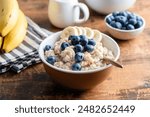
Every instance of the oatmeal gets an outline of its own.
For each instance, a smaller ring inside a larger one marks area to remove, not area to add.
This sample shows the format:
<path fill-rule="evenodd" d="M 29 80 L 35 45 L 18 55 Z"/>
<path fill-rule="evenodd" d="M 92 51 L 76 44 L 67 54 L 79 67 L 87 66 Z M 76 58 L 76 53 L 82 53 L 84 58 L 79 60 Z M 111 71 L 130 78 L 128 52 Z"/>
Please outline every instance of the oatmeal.
<path fill-rule="evenodd" d="M 57 67 L 64 69 L 78 71 L 82 71 L 95 69 L 97 68 L 106 66 L 106 63 L 103 63 L 103 58 L 105 57 L 113 60 L 114 58 L 113 52 L 104 46 L 101 40 L 102 40 L 102 36 L 100 32 L 97 30 L 93 30 L 89 28 L 77 27 L 67 27 L 67 28 L 63 30 L 60 36 L 60 40 L 59 40 L 54 44 L 54 48 L 52 48 L 48 45 L 46 46 L 44 50 L 45 52 L 45 58 L 47 61 L 49 63 Z"/>

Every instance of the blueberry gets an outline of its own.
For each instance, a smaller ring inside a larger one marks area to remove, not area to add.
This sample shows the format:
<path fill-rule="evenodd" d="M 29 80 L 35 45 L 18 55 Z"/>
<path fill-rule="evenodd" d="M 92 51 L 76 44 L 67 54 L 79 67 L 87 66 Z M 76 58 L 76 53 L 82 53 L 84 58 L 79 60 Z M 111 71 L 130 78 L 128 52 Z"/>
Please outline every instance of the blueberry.
<path fill-rule="evenodd" d="M 56 61 L 56 57 L 54 56 L 48 56 L 47 58 L 47 62 L 53 65 Z"/>
<path fill-rule="evenodd" d="M 96 44 L 95 40 L 93 39 L 89 39 L 88 44 L 91 45 L 95 46 Z"/>
<path fill-rule="evenodd" d="M 116 28 L 121 29 L 122 28 L 122 24 L 120 22 L 116 22 Z"/>
<path fill-rule="evenodd" d="M 81 69 L 81 65 L 78 63 L 76 63 L 72 65 L 72 70 L 76 71 L 80 71 Z"/>
<path fill-rule="evenodd" d="M 127 17 L 128 15 L 126 11 L 121 11 L 123 12 L 119 12 L 119 15 Z"/>
<path fill-rule="evenodd" d="M 117 22 L 113 21 L 109 24 L 113 27 L 116 28 L 116 23 Z"/>
<path fill-rule="evenodd" d="M 51 47 L 50 45 L 46 45 L 44 49 L 44 51 L 48 51 L 52 48 Z"/>
<path fill-rule="evenodd" d="M 126 28 L 128 29 L 126 30 L 134 30 L 135 28 L 132 24 L 128 24 Z"/>
<path fill-rule="evenodd" d="M 143 22 L 142 21 L 138 21 L 136 25 L 135 24 L 135 28 L 140 28 L 143 24 Z"/>
<path fill-rule="evenodd" d="M 67 47 L 69 47 L 69 43 L 67 42 L 63 42 L 61 45 L 61 49 L 62 51 Z"/>
<path fill-rule="evenodd" d="M 84 58 L 84 54 L 80 52 L 77 52 L 75 55 L 75 62 L 81 62 Z"/>
<path fill-rule="evenodd" d="M 120 21 L 120 16 L 116 16 L 115 19 L 115 21 Z"/>
<path fill-rule="evenodd" d="M 142 19 L 138 16 L 136 16 L 136 20 L 138 21 L 142 21 Z"/>
<path fill-rule="evenodd" d="M 130 19 L 129 19 L 128 23 L 134 25 L 138 22 L 137 21 L 134 17 L 134 19 L 132 18 Z"/>
<path fill-rule="evenodd" d="M 125 26 L 126 28 L 129 23 L 127 20 L 124 26 Z"/>
<path fill-rule="evenodd" d="M 83 50 L 83 46 L 79 44 L 77 44 L 76 46 L 75 44 L 74 51 L 77 52 L 82 52 Z"/>
<path fill-rule="evenodd" d="M 68 40 L 72 40 L 75 36 L 76 35 L 70 35 L 68 38 Z"/>
<path fill-rule="evenodd" d="M 120 14 L 118 13 L 120 12 L 113 12 L 112 14 L 114 17 Z"/>
<path fill-rule="evenodd" d="M 71 44 L 74 45 L 79 44 L 80 38 L 79 36 L 71 35 L 70 37 L 69 35 L 69 40 L 71 40 Z"/>
<path fill-rule="evenodd" d="M 115 17 L 112 15 L 108 17 L 113 21 L 114 19 L 115 21 Z"/>
<path fill-rule="evenodd" d="M 127 20 L 128 19 L 124 16 L 116 16 L 115 19 L 116 21 L 121 23 L 122 25 L 126 25 L 125 24 Z"/>
<path fill-rule="evenodd" d="M 131 13 L 129 14 L 128 15 L 128 19 L 136 19 L 136 18 L 135 14 Z"/>
<path fill-rule="evenodd" d="M 87 40 L 86 36 L 82 35 L 78 36 L 80 37 L 80 44 L 83 46 L 87 44 L 88 42 L 88 38 Z"/>
<path fill-rule="evenodd" d="M 87 46 L 86 44 L 84 49 L 86 50 L 84 51 L 91 52 L 94 50 L 94 46 L 92 45 L 87 44 Z"/>
<path fill-rule="evenodd" d="M 106 21 L 109 25 L 111 23 L 112 19 L 109 17 L 107 17 Z"/>

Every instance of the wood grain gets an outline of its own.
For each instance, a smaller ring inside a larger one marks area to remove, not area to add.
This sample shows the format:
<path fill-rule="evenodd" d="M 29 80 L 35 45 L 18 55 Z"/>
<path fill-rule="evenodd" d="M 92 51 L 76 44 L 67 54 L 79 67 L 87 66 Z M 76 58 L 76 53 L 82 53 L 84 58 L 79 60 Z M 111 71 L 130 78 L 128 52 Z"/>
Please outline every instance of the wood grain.
<path fill-rule="evenodd" d="M 146 26 L 144 32 L 135 39 L 128 41 L 120 41 L 116 40 L 120 46 L 121 50 L 120 62 L 122 62 L 124 66 L 124 69 L 114 68 L 112 73 L 110 77 L 98 86 L 91 90 L 85 91 L 78 91 L 66 89 L 52 82 L 51 78 L 47 75 L 44 69 L 42 64 L 35 65 L 25 70 L 19 74 L 15 74 L 10 72 L 0 75 L 0 99 L 103 99 L 142 99 L 146 99 L 144 100 L 150 99 L 150 21 L 149 13 L 150 9 L 150 1 L 146 0 L 137 0 L 136 4 L 129 10 L 135 12 L 141 15 L 145 18 L 146 22 Z M 31 17 L 34 21 L 40 25 L 40 26 L 52 31 L 57 31 L 62 30 L 56 28 L 50 24 L 47 14 L 48 4 L 48 0 L 18 0 L 21 8 L 27 16 Z M 99 14 L 91 10 L 91 18 L 85 23 L 81 25 L 97 29 L 104 33 L 108 34 L 105 28 L 104 22 L 103 20 L 105 16 Z"/>

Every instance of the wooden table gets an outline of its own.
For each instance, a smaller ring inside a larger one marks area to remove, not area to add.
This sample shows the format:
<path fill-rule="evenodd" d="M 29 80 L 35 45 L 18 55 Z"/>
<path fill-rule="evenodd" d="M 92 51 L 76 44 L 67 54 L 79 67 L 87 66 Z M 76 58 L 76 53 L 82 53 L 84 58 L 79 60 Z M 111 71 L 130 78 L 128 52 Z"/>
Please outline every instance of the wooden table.
<path fill-rule="evenodd" d="M 63 88 L 56 84 L 52 82 L 51 78 L 47 75 L 41 63 L 40 64 L 33 66 L 25 70 L 18 74 L 15 74 L 10 72 L 0 75 L 0 99 L 150 99 L 150 19 L 149 15 L 150 7 L 150 0 L 137 0 L 137 1 L 134 7 L 129 10 L 136 12 L 141 15 L 145 18 L 146 22 L 146 27 L 143 33 L 133 40 L 127 41 L 117 41 L 121 49 L 121 53 L 120 60 L 124 65 L 124 69 L 114 68 L 112 73 L 110 77 L 98 86 L 91 90 L 87 91 L 76 91 Z M 49 21 L 47 16 L 48 0 L 18 0 L 21 8 L 24 12 L 24 13 L 30 17 L 37 23 L 42 27 L 52 31 L 56 31 L 61 30 L 52 26 Z M 89 20 L 81 26 L 86 26 L 100 30 L 102 32 L 107 33 L 104 24 L 103 20 L 105 16 L 96 13 L 91 10 L 91 16 Z"/>

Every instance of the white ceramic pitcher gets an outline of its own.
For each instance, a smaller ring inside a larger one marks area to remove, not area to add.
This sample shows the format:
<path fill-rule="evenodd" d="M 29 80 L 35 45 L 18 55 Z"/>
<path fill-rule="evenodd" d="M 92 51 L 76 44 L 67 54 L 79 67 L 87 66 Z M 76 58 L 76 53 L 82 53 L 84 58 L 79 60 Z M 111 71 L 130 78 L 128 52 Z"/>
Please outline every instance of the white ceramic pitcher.
<path fill-rule="evenodd" d="M 89 11 L 88 7 L 84 4 L 83 3 L 79 3 L 78 0 L 49 0 L 49 2 L 48 15 L 50 20 L 53 25 L 60 28 L 64 28 L 68 26 L 77 25 L 83 23 L 88 20 L 89 16 Z M 80 19 L 80 12 L 81 14 L 80 9 L 83 13 L 83 18 Z"/>

